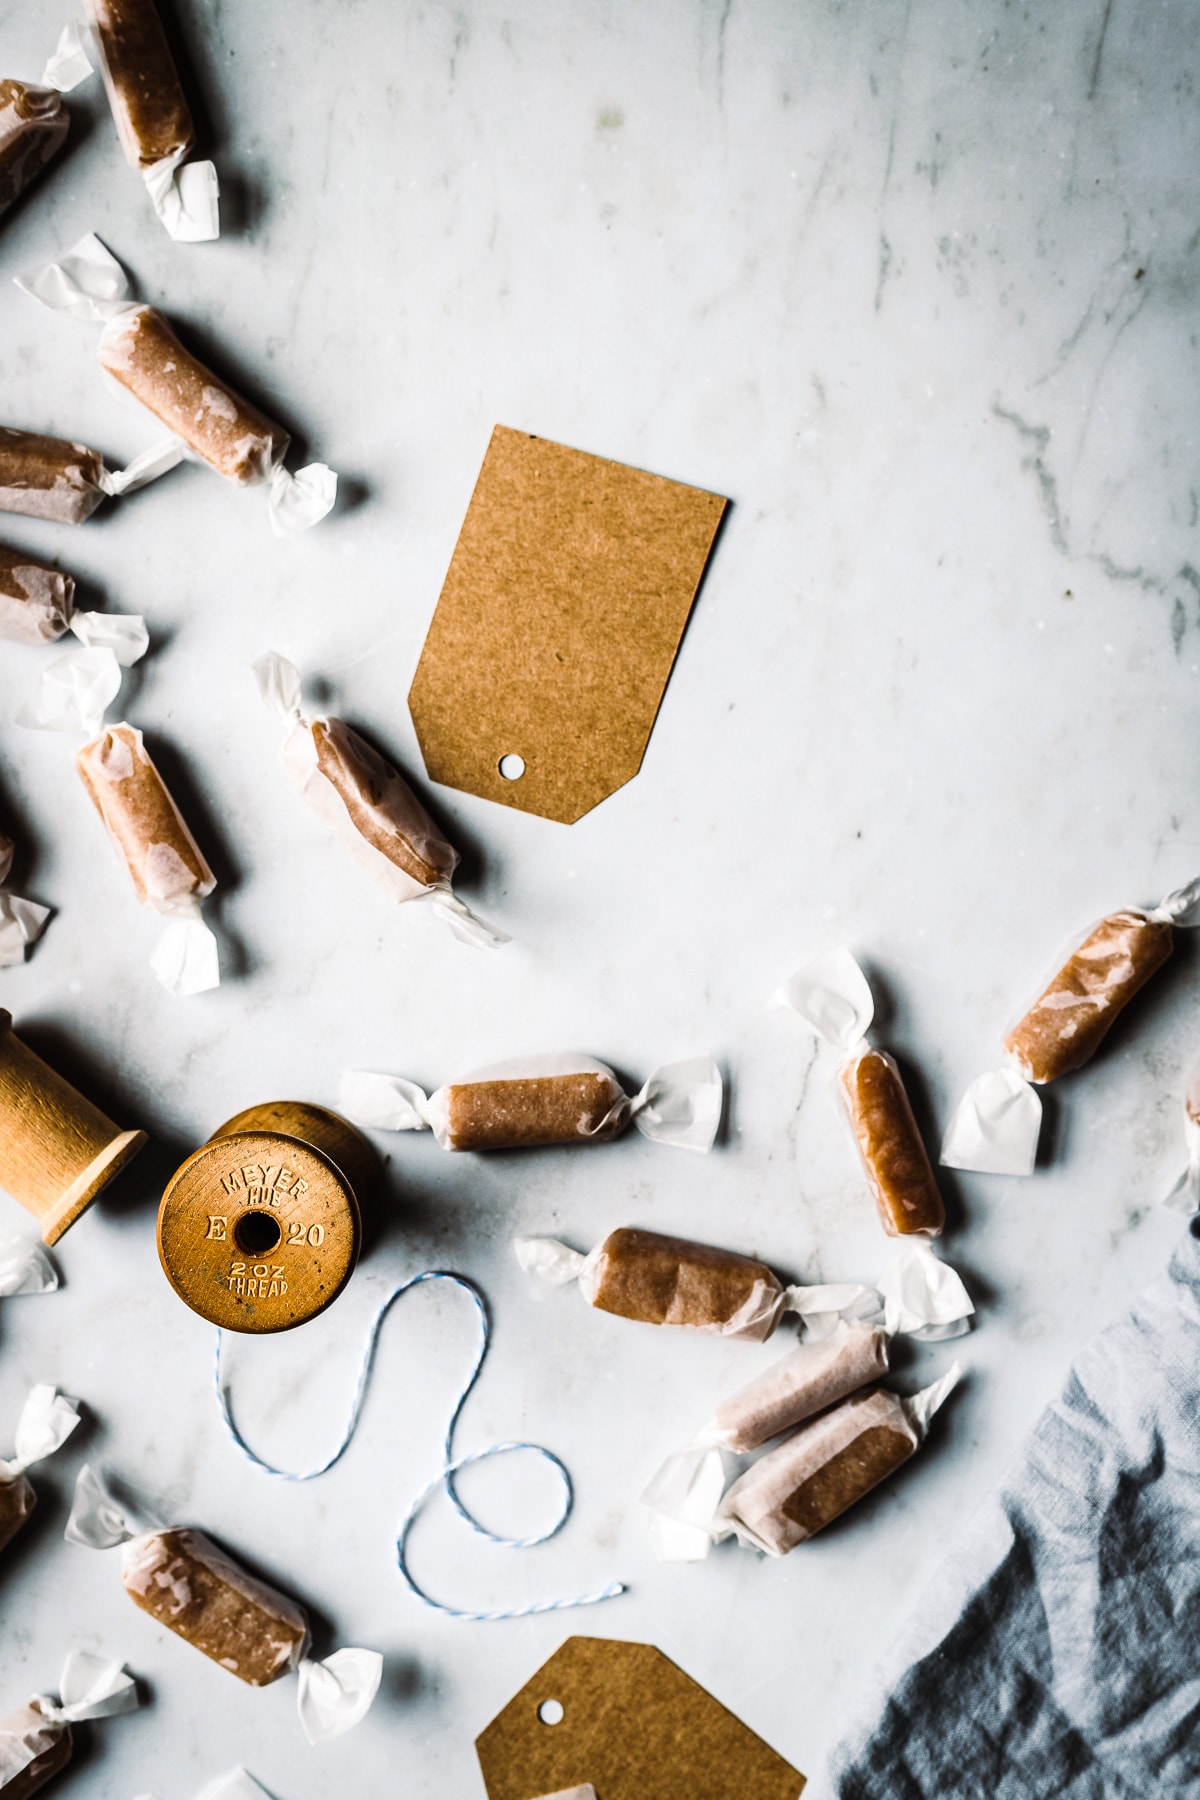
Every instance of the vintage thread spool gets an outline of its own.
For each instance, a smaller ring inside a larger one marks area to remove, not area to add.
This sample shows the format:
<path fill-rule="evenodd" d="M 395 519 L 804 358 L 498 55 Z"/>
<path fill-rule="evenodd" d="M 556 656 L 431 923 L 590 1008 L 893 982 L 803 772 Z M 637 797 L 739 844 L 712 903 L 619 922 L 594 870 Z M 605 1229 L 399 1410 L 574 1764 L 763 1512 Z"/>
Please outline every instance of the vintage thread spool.
<path fill-rule="evenodd" d="M 120 1129 L 21 1041 L 13 1030 L 11 1014 L 0 1007 L 0 1186 L 38 1219 L 44 1243 L 54 1244 L 147 1141 L 144 1131 Z"/>
<path fill-rule="evenodd" d="M 322 1312 L 341 1292 L 356 1265 L 362 1235 L 358 1195 L 368 1193 L 378 1172 L 374 1151 L 358 1131 L 338 1114 L 304 1102 L 281 1101 L 252 1106 L 228 1120 L 175 1172 L 163 1196 L 158 1217 L 158 1249 L 164 1271 L 178 1294 L 191 1309 L 221 1328 L 248 1333 L 269 1333 L 293 1328 Z"/>

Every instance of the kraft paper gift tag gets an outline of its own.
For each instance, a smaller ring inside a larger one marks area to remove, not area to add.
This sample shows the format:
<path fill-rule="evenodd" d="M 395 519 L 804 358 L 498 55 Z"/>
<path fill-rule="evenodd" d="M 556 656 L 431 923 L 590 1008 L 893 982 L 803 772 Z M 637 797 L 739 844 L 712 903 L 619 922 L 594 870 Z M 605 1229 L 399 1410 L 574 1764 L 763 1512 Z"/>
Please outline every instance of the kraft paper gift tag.
<path fill-rule="evenodd" d="M 435 781 L 564 823 L 572 823 L 637 774 L 727 501 L 723 497 L 498 425 L 493 433 L 410 690 L 409 703 L 428 772 Z"/>
<path fill-rule="evenodd" d="M 594 1792 L 600 1800 L 798 1800 L 806 1779 L 652 1645 L 573 1636 L 546 1662 L 475 1741 L 489 1800 L 540 1800 L 546 1796 Z"/>

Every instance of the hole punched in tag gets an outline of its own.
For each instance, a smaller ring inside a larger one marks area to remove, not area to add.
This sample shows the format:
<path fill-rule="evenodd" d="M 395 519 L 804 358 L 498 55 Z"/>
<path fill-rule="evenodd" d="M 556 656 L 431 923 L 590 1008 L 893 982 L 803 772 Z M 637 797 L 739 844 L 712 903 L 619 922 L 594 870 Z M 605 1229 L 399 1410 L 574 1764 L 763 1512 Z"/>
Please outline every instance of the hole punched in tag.
<path fill-rule="evenodd" d="M 553 1726 L 560 1724 L 564 1717 L 564 1709 L 562 1703 L 556 1699 L 548 1699 L 540 1704 L 538 1708 L 538 1718 L 544 1725 Z"/>
<path fill-rule="evenodd" d="M 525 773 L 526 765 L 524 759 L 516 753 L 507 753 L 499 759 L 497 766 L 500 774 L 506 781 L 518 781 Z"/>

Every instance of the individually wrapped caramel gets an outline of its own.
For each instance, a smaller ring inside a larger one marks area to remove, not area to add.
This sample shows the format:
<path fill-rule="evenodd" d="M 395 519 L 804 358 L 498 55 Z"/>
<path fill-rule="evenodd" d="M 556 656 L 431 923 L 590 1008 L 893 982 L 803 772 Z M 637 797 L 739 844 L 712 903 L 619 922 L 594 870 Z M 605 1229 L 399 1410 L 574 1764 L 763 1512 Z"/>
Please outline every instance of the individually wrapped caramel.
<path fill-rule="evenodd" d="M 152 957 L 152 968 L 169 991 L 189 995 L 209 990 L 220 983 L 216 938 L 201 917 L 200 902 L 214 891 L 217 881 L 145 746 L 141 731 L 125 722 L 108 727 L 78 752 L 75 765 L 113 844 L 127 867 L 139 903 L 171 919 Z"/>
<path fill-rule="evenodd" d="M 75 27 L 65 27 L 57 48 L 46 67 L 39 85 L 8 78 L 0 79 L 0 217 L 60 152 L 69 132 L 69 112 L 61 96 L 91 73 L 91 65 L 82 49 Z"/>
<path fill-rule="evenodd" d="M 184 346 L 167 319 L 153 307 L 132 301 L 127 274 L 94 235 L 88 234 L 58 262 L 49 263 L 16 280 L 19 287 L 50 310 L 102 327 L 98 347 L 99 364 L 106 381 L 166 426 L 181 456 L 204 463 L 237 486 L 267 486 L 269 519 L 276 536 L 306 530 L 328 514 L 336 499 L 337 476 L 324 464 L 312 464 L 292 475 L 283 467 L 290 440 L 288 432 L 271 421 Z"/>
<path fill-rule="evenodd" d="M 690 1462 L 682 1455 L 665 1465 L 643 1497 L 655 1520 L 658 1551 L 663 1560 L 699 1560 L 715 1542 L 733 1535 L 742 1545 L 781 1557 L 841 1515 L 911 1457 L 924 1441 L 930 1420 L 961 1377 L 957 1363 L 939 1381 L 908 1399 L 877 1386 L 862 1387 L 807 1421 L 727 1485 L 728 1471 L 719 1449 L 698 1450 Z"/>
<path fill-rule="evenodd" d="M 133 615 L 106 614 L 74 608 L 75 582 L 69 574 L 0 544 L 0 639 L 32 646 L 58 641 L 68 630 L 87 648 L 109 647 L 126 666 L 137 661 L 149 646 L 143 618 Z"/>
<path fill-rule="evenodd" d="M 951 1167 L 1019 1176 L 1033 1172 L 1043 1107 L 1035 1089 L 1078 1069 L 1091 1060 L 1122 1010 L 1171 955 L 1175 928 L 1200 924 L 1200 882 L 1200 878 L 1167 894 L 1156 908 L 1145 911 L 1130 909 L 1108 915 L 1086 933 L 1002 1040 L 1007 1064 L 974 1080 L 947 1125 L 941 1151 L 941 1163 Z"/>
<path fill-rule="evenodd" d="M 70 1763 L 73 1753 L 72 1724 L 121 1714 L 137 1709 L 138 1697 L 135 1683 L 121 1665 L 84 1651 L 73 1651 L 67 1655 L 61 1675 L 59 1701 L 42 1694 L 0 1718 L 0 1800 L 27 1800 Z"/>
<path fill-rule="evenodd" d="M 38 1384 L 30 1390 L 16 1428 L 14 1458 L 8 1461 L 0 1460 L 0 1552 L 26 1523 L 36 1504 L 36 1492 L 25 1471 L 55 1452 L 79 1423 L 78 1403 L 60 1394 L 52 1385 Z"/>
<path fill-rule="evenodd" d="M 345 1648 L 318 1664 L 307 1657 L 309 1634 L 306 1614 L 297 1603 L 249 1573 L 201 1531 L 188 1527 L 139 1529 L 96 1473 L 86 1463 L 80 1471 L 66 1534 L 68 1541 L 94 1549 L 120 1548 L 124 1591 L 142 1611 L 248 1685 L 261 1688 L 294 1671 L 299 1673 L 298 1712 L 310 1744 L 325 1741 L 353 1728 L 368 1711 L 379 1685 L 383 1659 L 377 1652 Z"/>
<path fill-rule="evenodd" d="M 795 1011 L 814 1033 L 842 1053 L 837 1072 L 838 1084 L 883 1228 L 890 1236 L 939 1236 L 945 1223 L 943 1202 L 898 1067 L 890 1056 L 865 1041 L 874 1016 L 874 1000 L 859 965 L 848 950 L 840 947 L 812 961 L 791 977 L 775 997 L 775 1003 Z"/>
<path fill-rule="evenodd" d="M 632 1124 L 649 1140 L 702 1153 L 709 1151 L 720 1123 L 724 1093 L 720 1070 L 711 1057 L 700 1057 L 659 1067 L 635 1095 L 627 1095 L 609 1066 L 581 1054 L 559 1053 L 504 1062 L 477 1071 L 428 1095 L 405 1078 L 361 1070 L 344 1071 L 339 1088 L 339 1108 L 359 1124 L 392 1131 L 429 1129 L 444 1150 L 479 1151 L 609 1142 Z"/>
<path fill-rule="evenodd" d="M 0 511 L 46 519 L 59 523 L 76 524 L 86 521 L 106 497 L 117 497 L 135 491 L 175 466 L 184 456 L 184 447 L 173 437 L 154 446 L 120 471 L 108 470 L 100 453 L 77 443 L 11 427 L 0 426 Z"/>
<path fill-rule="evenodd" d="M 27 947 L 39 937 L 50 915 L 50 909 L 4 891 L 2 885 L 10 874 L 15 848 L 13 841 L 0 826 L 0 967 L 13 966 L 24 961 Z"/>
<path fill-rule="evenodd" d="M 209 241 L 219 236 L 217 175 L 211 162 L 184 163 L 196 143 L 192 116 L 154 0 L 85 0 L 85 7 L 99 53 L 102 73 L 116 129 L 127 163 L 141 174 L 157 214 L 173 240 L 184 242 Z"/>
<path fill-rule="evenodd" d="M 324 824 L 339 837 L 347 849 L 399 903 L 426 898 L 462 941 L 487 949 L 509 942 L 507 936 L 477 918 L 453 892 L 451 880 L 459 862 L 458 852 L 444 839 L 403 776 L 343 721 L 325 716 L 308 717 L 300 711 L 301 680 L 294 665 L 273 651 L 255 661 L 253 669 L 264 705 L 291 725 L 280 758 L 293 784 Z"/>

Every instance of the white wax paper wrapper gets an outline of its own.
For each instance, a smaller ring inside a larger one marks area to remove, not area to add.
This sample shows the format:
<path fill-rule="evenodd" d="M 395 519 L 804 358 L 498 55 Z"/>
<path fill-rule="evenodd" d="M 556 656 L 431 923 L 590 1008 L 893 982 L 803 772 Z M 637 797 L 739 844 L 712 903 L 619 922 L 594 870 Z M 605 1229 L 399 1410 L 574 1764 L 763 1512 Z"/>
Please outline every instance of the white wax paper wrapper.
<path fill-rule="evenodd" d="M 928 1242 L 914 1238 L 903 1246 L 878 1282 L 884 1305 L 884 1328 L 891 1334 L 903 1333 L 928 1342 L 961 1336 L 968 1331 L 975 1308 L 958 1273 L 939 1259 Z"/>
<path fill-rule="evenodd" d="M 1187 1166 L 1164 1199 L 1164 1206 L 1187 1216 L 1200 1211 L 1200 1069 L 1193 1076 L 1185 1099 L 1184 1112 L 1184 1132 L 1188 1158 Z"/>
<path fill-rule="evenodd" d="M 459 940 L 475 948 L 488 949 L 497 948 L 512 941 L 510 935 L 491 925 L 477 916 L 447 887 L 436 887 L 428 891 L 431 908 L 442 917 Z"/>
<path fill-rule="evenodd" d="M 0 891 L 0 967 L 17 965 L 24 962 L 26 947 L 37 940 L 50 916 L 51 908 Z"/>
<path fill-rule="evenodd" d="M 14 1480 L 30 1467 L 51 1455 L 64 1443 L 79 1421 L 78 1402 L 58 1393 L 53 1385 L 37 1384 L 30 1390 L 18 1422 L 15 1439 L 15 1457 L 8 1461 L 0 1460 L 0 1480 L 8 1482 Z"/>
<path fill-rule="evenodd" d="M 427 1095 L 414 1084 L 402 1078 L 378 1072 L 346 1069 L 339 1080 L 338 1109 L 357 1124 L 371 1128 L 393 1131 L 429 1129 L 430 1125 Z"/>
<path fill-rule="evenodd" d="M 92 738 L 99 733 L 106 712 L 119 691 L 122 677 L 120 665 L 111 648 L 97 648 L 66 653 L 49 664 L 35 693 L 18 712 L 16 723 L 27 728 L 63 732 L 81 732 Z"/>
<path fill-rule="evenodd" d="M 772 996 L 771 1005 L 793 1010 L 816 1035 L 840 1051 L 848 1052 L 862 1042 L 874 1018 L 874 1004 L 869 986 L 856 960 L 846 947 L 838 947 L 815 958 L 791 976 Z"/>
<path fill-rule="evenodd" d="M 283 718 L 298 722 L 303 718 L 300 710 L 301 680 L 297 667 L 278 652 L 269 651 L 257 658 L 251 665 L 262 701 L 268 710 Z"/>
<path fill-rule="evenodd" d="M 1196 877 L 1180 888 L 1168 893 L 1151 915 L 1155 918 L 1168 919 L 1176 926 L 1190 928 L 1200 924 L 1200 877 Z"/>
<path fill-rule="evenodd" d="M 358 1648 L 343 1648 L 320 1662 L 304 1658 L 298 1668 L 299 1686 L 297 1702 L 300 1721 L 310 1744 L 318 1744 L 339 1736 L 356 1726 L 367 1713 L 376 1695 L 382 1675 L 383 1657 L 379 1652 Z"/>
<path fill-rule="evenodd" d="M 782 1311 L 796 1314 L 800 1318 L 805 1342 L 823 1341 L 834 1334 L 842 1323 L 873 1318 L 881 1311 L 882 1295 L 873 1287 L 856 1283 L 797 1285 L 785 1288 Z"/>
<path fill-rule="evenodd" d="M 200 916 L 199 904 L 193 902 L 186 915 L 171 920 L 163 932 L 150 959 L 150 965 L 161 984 L 172 994 L 188 997 L 217 988 L 220 984 L 219 954 L 217 938 Z"/>
<path fill-rule="evenodd" d="M 122 666 L 130 666 L 144 656 L 149 646 L 149 636 L 143 617 L 136 615 L 107 614 L 94 611 L 74 611 L 68 627 L 86 649 L 109 649 Z"/>
<path fill-rule="evenodd" d="M 717 1447 L 695 1445 L 671 1454 L 662 1464 L 640 1498 L 650 1512 L 652 1541 L 660 1562 L 702 1561 L 722 1532 L 716 1522 L 720 1503 L 730 1482 L 741 1465 L 732 1453 Z"/>
<path fill-rule="evenodd" d="M 178 242 L 204 242 L 219 239 L 219 183 L 215 166 L 209 161 L 181 164 L 183 154 L 165 159 L 143 171 L 143 179 L 156 213 L 172 240 Z"/>
<path fill-rule="evenodd" d="M 60 1701 L 57 1705 L 46 1697 L 39 1697 L 39 1705 L 48 1717 L 73 1723 L 119 1715 L 136 1710 L 139 1703 L 135 1682 L 124 1670 L 122 1665 L 85 1651 L 71 1651 L 66 1658 L 60 1678 Z"/>
<path fill-rule="evenodd" d="M 129 280 L 123 268 L 94 234 L 88 233 L 59 259 L 39 266 L 13 280 L 19 289 L 49 309 L 86 323 L 104 323 L 131 305 Z"/>
<path fill-rule="evenodd" d="M 711 1147 L 720 1124 L 723 1104 L 723 1084 L 720 1069 L 711 1057 L 701 1057 L 664 1065 L 656 1069 L 629 1105 L 635 1128 L 649 1140 L 705 1154 Z"/>
<path fill-rule="evenodd" d="M 56 1290 L 59 1285 L 58 1273 L 43 1246 L 35 1240 L 16 1238 L 0 1241 L 0 1297 L 44 1294 Z"/>
<path fill-rule="evenodd" d="M 42 77 L 42 85 L 53 88 L 62 93 L 70 92 L 93 72 L 93 66 L 84 49 L 77 23 L 70 22 L 64 26 L 55 49 L 45 66 Z"/>
<path fill-rule="evenodd" d="M 558 1790 L 552 1794 L 541 1796 L 539 1800 L 598 1800 L 596 1789 L 590 1782 L 564 1790 Z"/>
<path fill-rule="evenodd" d="M 519 1237 L 513 1241 L 514 1254 L 522 1270 L 540 1282 L 552 1287 L 559 1287 L 579 1278 L 587 1262 L 586 1256 L 557 1240 L 540 1237 Z"/>
<path fill-rule="evenodd" d="M 169 433 L 137 456 L 121 471 L 102 470 L 98 483 L 109 497 L 119 497 L 149 484 L 178 465 L 188 455 L 187 448 L 180 439 Z"/>
<path fill-rule="evenodd" d="M 336 473 L 324 463 L 312 463 L 293 474 L 280 467 L 271 476 L 268 500 L 268 516 L 273 533 L 278 538 L 302 533 L 321 521 L 332 509 L 336 501 L 338 479 Z"/>
<path fill-rule="evenodd" d="M 947 1125 L 940 1152 L 940 1162 L 948 1167 L 1015 1176 L 1028 1176 L 1034 1169 L 1043 1107 L 1038 1093 L 1012 1068 L 989 1071 L 972 1082 Z"/>
<path fill-rule="evenodd" d="M 98 1471 L 85 1462 L 78 1472 L 71 1511 L 64 1534 L 67 1541 L 93 1549 L 110 1549 L 130 1541 L 138 1534 L 124 1510 L 110 1493 Z"/>
<path fill-rule="evenodd" d="M 923 1440 L 927 1433 L 931 1419 L 940 1408 L 961 1379 L 963 1372 L 960 1363 L 956 1362 L 940 1379 L 916 1394 L 902 1401 L 903 1408 L 919 1437 Z"/>

